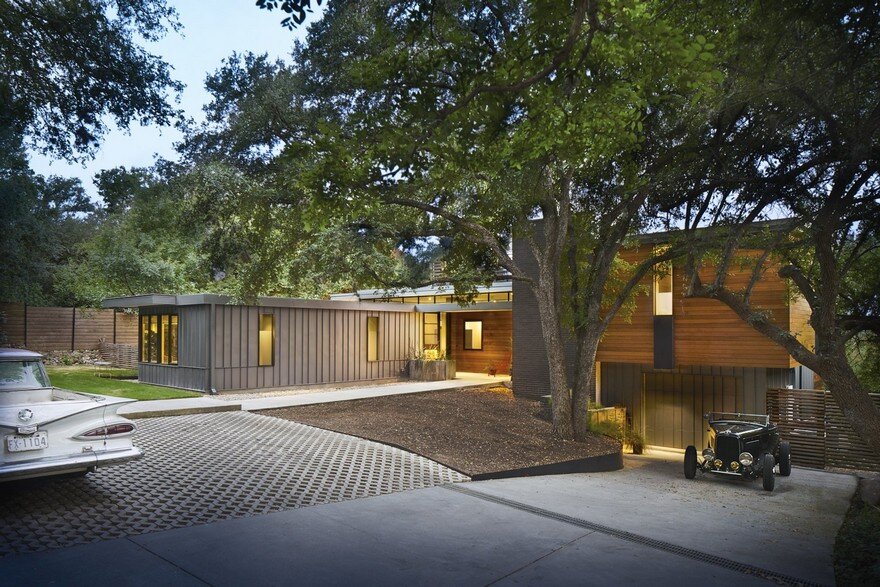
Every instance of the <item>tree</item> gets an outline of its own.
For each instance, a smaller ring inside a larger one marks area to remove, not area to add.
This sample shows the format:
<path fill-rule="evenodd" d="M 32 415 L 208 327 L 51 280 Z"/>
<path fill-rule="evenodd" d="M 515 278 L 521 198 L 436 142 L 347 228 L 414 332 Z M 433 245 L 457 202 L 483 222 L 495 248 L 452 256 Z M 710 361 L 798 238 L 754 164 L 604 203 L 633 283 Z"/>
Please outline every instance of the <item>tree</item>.
<path fill-rule="evenodd" d="M 67 300 L 56 291 L 54 279 L 57 270 L 75 254 L 76 245 L 83 240 L 92 224 L 92 219 L 89 215 L 93 208 L 78 180 L 53 176 L 46 178 L 34 174 L 28 169 L 26 157 L 21 146 L 21 136 L 7 129 L 0 128 L 0 207 L 3 211 L 0 222 L 0 300 L 34 304 L 63 303 Z"/>
<path fill-rule="evenodd" d="M 651 196 L 651 180 L 678 156 L 679 119 L 699 111 L 700 96 L 717 82 L 710 30 L 720 16 L 672 3 L 579 1 L 549 4 L 474 2 L 429 3 L 399 0 L 364 4 L 330 3 L 322 20 L 312 25 L 306 44 L 295 49 L 297 93 L 287 98 L 305 117 L 274 116 L 286 133 L 271 164 L 282 170 L 291 189 L 278 193 L 277 207 L 313 208 L 312 219 L 364 227 L 362 233 L 444 238 L 457 271 L 451 277 L 457 286 L 491 278 L 498 266 L 530 286 L 538 300 L 543 333 L 547 343 L 555 431 L 564 438 L 584 438 L 587 432 L 587 407 L 597 345 L 605 328 L 652 266 L 674 255 L 669 250 L 632 269 L 635 276 L 609 292 L 621 269 L 614 258 L 630 236 L 649 225 L 659 204 Z M 540 270 L 531 277 L 507 251 L 513 233 L 528 240 Z M 577 376 L 571 392 L 565 375 L 564 330 L 574 333 L 579 347 Z"/>
<path fill-rule="evenodd" d="M 849 362 L 847 350 L 855 341 L 874 345 L 880 332 L 880 300 L 876 268 L 880 214 L 880 78 L 875 67 L 880 59 L 880 10 L 877 3 L 825 1 L 781 6 L 754 5 L 741 26 L 730 58 L 727 98 L 710 122 L 697 131 L 703 146 L 679 189 L 697 195 L 682 211 L 687 233 L 704 224 L 720 226 L 718 247 L 693 246 L 688 259 L 688 296 L 717 299 L 727 305 L 752 327 L 786 349 L 800 363 L 820 375 L 848 421 L 868 446 L 880 455 L 880 415 Z M 809 305 L 815 345 L 771 321 L 765 311 L 751 303 L 750 290 L 762 273 L 774 267 L 792 283 L 793 295 L 803 297 Z M 754 278 L 743 291 L 732 291 L 726 284 L 726 270 L 735 263 L 749 263 Z M 774 216 L 791 216 L 781 229 L 762 234 L 754 232 L 754 221 Z M 698 272 L 708 254 L 718 261 L 714 277 L 704 281 Z M 766 253 L 743 261 L 741 248 L 762 248 Z"/>
<path fill-rule="evenodd" d="M 0 4 L 0 106 L 5 124 L 29 137 L 32 145 L 54 155 L 73 158 L 91 155 L 106 131 L 105 116 L 112 116 L 118 125 L 126 127 L 134 120 L 144 123 L 166 124 L 178 113 L 168 104 L 168 97 L 182 90 L 182 85 L 172 80 L 168 64 L 146 51 L 135 42 L 135 36 L 151 41 L 160 38 L 168 28 L 177 30 L 176 12 L 162 0 L 48 0 L 40 2 L 25 0 L 8 0 Z"/>
<path fill-rule="evenodd" d="M 165 169 L 169 164 L 161 162 L 152 169 L 132 169 L 118 168 L 100 172 L 95 178 L 105 204 L 95 215 L 95 225 L 88 237 L 75 248 L 76 255 L 56 273 L 56 289 L 80 305 L 97 305 L 106 297 L 144 294 L 158 292 L 193 293 L 217 290 L 204 257 L 198 251 L 204 234 L 202 228 L 190 220 L 175 168 Z"/>

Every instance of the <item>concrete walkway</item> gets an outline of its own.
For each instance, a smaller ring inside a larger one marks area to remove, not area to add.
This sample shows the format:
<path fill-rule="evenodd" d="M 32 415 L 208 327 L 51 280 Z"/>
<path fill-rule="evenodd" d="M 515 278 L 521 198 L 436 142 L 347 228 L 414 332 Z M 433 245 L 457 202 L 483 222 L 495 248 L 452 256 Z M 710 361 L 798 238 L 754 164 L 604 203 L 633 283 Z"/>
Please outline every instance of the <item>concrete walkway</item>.
<path fill-rule="evenodd" d="M 121 583 L 127 585 L 281 585 L 285 584 L 348 585 L 486 585 L 491 584 L 592 585 L 627 584 L 676 585 L 833 584 L 830 555 L 834 537 L 855 486 L 854 477 L 799 469 L 776 486 L 779 493 L 767 494 L 756 485 L 709 478 L 687 482 L 680 473 L 680 462 L 629 458 L 623 471 L 458 484 L 422 489 L 180 529 L 40 553 L 0 558 L 0 576 L 13 585 Z"/>
<path fill-rule="evenodd" d="M 455 380 L 424 382 L 405 382 L 363 387 L 356 387 L 285 395 L 261 396 L 259 392 L 254 392 L 251 399 L 222 400 L 220 396 L 206 396 L 202 397 L 162 400 L 140 401 L 121 407 L 118 414 L 131 418 L 152 417 L 241 410 L 254 411 L 361 399 L 384 396 L 420 393 L 435 391 L 460 389 L 492 383 L 499 383 L 510 379 L 506 376 L 490 377 L 484 374 L 460 374 Z"/>

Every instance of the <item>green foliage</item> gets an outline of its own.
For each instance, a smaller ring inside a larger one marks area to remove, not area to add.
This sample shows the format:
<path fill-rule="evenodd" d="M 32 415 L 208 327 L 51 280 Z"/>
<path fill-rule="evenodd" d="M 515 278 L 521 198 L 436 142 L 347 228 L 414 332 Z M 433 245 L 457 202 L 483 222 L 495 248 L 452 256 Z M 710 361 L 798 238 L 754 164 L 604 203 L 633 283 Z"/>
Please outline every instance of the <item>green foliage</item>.
<path fill-rule="evenodd" d="M 880 508 L 855 498 L 837 535 L 834 545 L 834 564 L 836 581 L 840 585 L 867 585 L 880 583 L 880 551 L 877 547 L 880 542 Z"/>
<path fill-rule="evenodd" d="M 106 206 L 98 216 L 99 222 L 91 237 L 77 248 L 78 256 L 57 273 L 57 288 L 82 305 L 97 305 L 106 297 L 152 293 L 192 293 L 215 290 L 210 272 L 204 267 L 204 259 L 198 253 L 198 245 L 202 236 L 200 227 L 189 220 L 183 198 L 173 180 L 165 180 L 155 171 L 119 168 L 99 174 L 98 183 Z"/>
<path fill-rule="evenodd" d="M 89 212 L 93 209 L 78 180 L 68 179 L 52 176 L 47 178 L 33 174 L 28 168 L 21 142 L 21 135 L 4 128 L 0 125 L 0 208 L 3 212 L 0 216 L 0 300 L 37 304 L 63 303 L 69 300 L 55 289 L 55 278 L 57 271 L 74 257 L 76 248 L 87 236 L 93 225 Z"/>
<path fill-rule="evenodd" d="M 169 65 L 134 42 L 139 37 L 151 42 L 160 39 L 168 28 L 177 29 L 176 12 L 162 0 L 84 0 L 76 2 L 57 0 L 34 2 L 16 0 L 0 3 L 0 73 L 0 117 L 3 125 L 28 135 L 35 146 L 47 152 L 67 158 L 93 154 L 106 128 L 106 120 L 110 117 L 125 128 L 134 120 L 144 123 L 167 124 L 177 113 L 169 103 L 169 93 L 176 94 L 183 86 L 171 80 Z"/>

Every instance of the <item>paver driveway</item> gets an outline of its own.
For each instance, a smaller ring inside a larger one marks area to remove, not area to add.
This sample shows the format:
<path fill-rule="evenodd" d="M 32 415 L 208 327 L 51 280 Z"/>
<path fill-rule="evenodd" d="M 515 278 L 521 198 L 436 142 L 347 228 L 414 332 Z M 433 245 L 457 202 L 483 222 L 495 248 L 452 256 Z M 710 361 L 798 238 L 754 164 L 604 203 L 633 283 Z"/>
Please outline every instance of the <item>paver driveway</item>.
<path fill-rule="evenodd" d="M 464 476 L 429 459 L 392 447 L 275 418 L 243 412 L 226 412 L 139 420 L 135 443 L 146 451 L 146 456 L 139 461 L 100 470 L 84 478 L 55 478 L 0 484 L 0 556 L 18 552 L 29 552 L 192 525 L 465 480 Z"/>

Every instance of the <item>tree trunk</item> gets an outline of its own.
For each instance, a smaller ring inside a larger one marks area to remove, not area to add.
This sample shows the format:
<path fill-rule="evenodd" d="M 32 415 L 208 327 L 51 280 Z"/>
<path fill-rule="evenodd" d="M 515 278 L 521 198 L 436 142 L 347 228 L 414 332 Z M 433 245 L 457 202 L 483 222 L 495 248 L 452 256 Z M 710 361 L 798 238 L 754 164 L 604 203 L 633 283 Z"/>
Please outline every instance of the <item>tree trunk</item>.
<path fill-rule="evenodd" d="M 822 362 L 821 370 L 816 370 L 830 390 L 831 396 L 840 409 L 843 415 L 853 428 L 856 433 L 876 455 L 880 456 L 880 411 L 869 396 L 868 390 L 863 387 L 849 365 L 845 358 L 837 357 Z"/>
<path fill-rule="evenodd" d="M 602 330 L 601 323 L 591 323 L 586 326 L 585 331 L 578 333 L 579 353 L 577 359 L 579 378 L 574 383 L 572 405 L 572 423 L 575 440 L 585 440 L 589 433 L 589 416 L 588 411 L 590 398 L 592 394 L 595 374 L 595 365 L 598 348 L 602 333 L 594 331 Z"/>
<path fill-rule="evenodd" d="M 536 287 L 535 292 L 545 345 L 547 353 L 552 404 L 553 430 L 559 437 L 569 440 L 574 438 L 571 416 L 572 412 L 571 399 L 565 366 L 565 354 L 559 317 L 559 310 L 556 306 L 554 293 L 542 287 Z"/>

